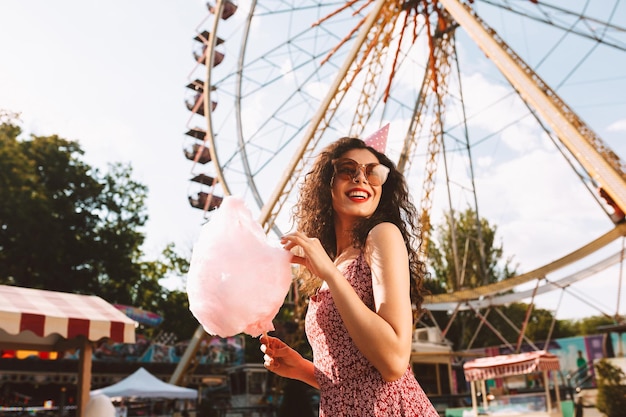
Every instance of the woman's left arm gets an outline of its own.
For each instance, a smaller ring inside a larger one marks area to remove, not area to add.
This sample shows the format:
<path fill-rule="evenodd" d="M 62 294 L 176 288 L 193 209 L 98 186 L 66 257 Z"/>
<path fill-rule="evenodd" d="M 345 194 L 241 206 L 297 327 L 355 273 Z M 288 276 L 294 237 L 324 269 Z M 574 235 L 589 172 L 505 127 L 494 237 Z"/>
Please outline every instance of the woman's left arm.
<path fill-rule="evenodd" d="M 381 223 L 371 230 L 365 245 L 365 256 L 372 272 L 372 282 L 375 305 L 374 312 L 367 308 L 362 302 L 345 279 L 327 279 L 333 298 L 351 337 L 361 352 L 379 371 L 385 380 L 390 381 L 398 379 L 405 373 L 410 359 L 412 332 L 412 311 L 410 295 L 410 277 L 408 255 L 400 230 L 392 223 Z"/>

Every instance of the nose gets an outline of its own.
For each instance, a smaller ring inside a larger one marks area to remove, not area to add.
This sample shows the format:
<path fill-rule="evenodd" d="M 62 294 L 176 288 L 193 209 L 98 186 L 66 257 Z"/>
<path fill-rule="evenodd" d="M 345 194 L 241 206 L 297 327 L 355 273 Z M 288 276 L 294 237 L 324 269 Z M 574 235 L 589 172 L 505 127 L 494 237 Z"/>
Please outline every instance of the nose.
<path fill-rule="evenodd" d="M 361 181 L 365 183 L 367 183 L 367 177 L 365 171 L 365 167 L 361 166 L 359 166 L 356 174 L 353 178 L 353 182 L 356 183 L 360 182 Z"/>

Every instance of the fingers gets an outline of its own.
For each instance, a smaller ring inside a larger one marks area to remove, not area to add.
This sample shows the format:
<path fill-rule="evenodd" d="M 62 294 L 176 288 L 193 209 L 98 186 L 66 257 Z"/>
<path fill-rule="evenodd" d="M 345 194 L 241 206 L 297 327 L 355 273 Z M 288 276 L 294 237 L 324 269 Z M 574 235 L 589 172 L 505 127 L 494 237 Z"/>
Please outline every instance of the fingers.
<path fill-rule="evenodd" d="M 288 234 L 281 237 L 281 243 L 284 249 L 290 251 L 294 248 L 298 246 L 305 250 L 305 253 L 308 246 L 307 244 L 318 239 L 311 239 L 307 237 L 304 233 L 300 232 L 294 232 L 289 234 Z M 306 266 L 306 257 L 294 254 L 292 254 L 291 263 L 299 264 Z"/>
<path fill-rule="evenodd" d="M 317 248 L 322 249 L 319 239 L 315 238 L 310 238 L 305 234 L 301 232 L 292 232 L 294 233 L 287 234 L 281 237 L 281 244 L 283 244 L 283 248 L 287 250 L 291 250 L 296 247 L 300 247 L 306 254 Z M 294 262 L 298 263 L 302 263 L 301 261 L 305 259 L 304 257 L 294 255 Z"/>
<path fill-rule="evenodd" d="M 292 255 L 291 262 L 292 263 L 298 264 L 306 266 L 306 258 L 301 256 L 296 255 Z"/>
<path fill-rule="evenodd" d="M 319 239 L 314 238 L 310 238 L 305 234 L 301 232 L 297 231 L 292 233 L 287 234 L 281 237 L 281 242 L 285 248 L 289 250 L 296 246 L 308 246 L 308 244 L 313 243 Z"/>
<path fill-rule="evenodd" d="M 274 356 L 277 351 L 280 350 L 282 343 L 279 339 L 269 336 L 263 335 L 260 339 L 261 343 L 260 350 L 267 356 Z"/>
<path fill-rule="evenodd" d="M 279 340 L 275 338 L 267 335 L 268 334 L 262 334 L 264 335 L 260 336 L 259 340 L 261 343 L 261 349 L 265 354 L 265 349 L 266 349 L 270 348 L 274 340 Z"/>
<path fill-rule="evenodd" d="M 264 366 L 268 369 L 271 370 L 272 366 L 274 362 L 272 356 L 271 357 L 272 352 L 271 348 L 269 346 L 271 342 L 270 338 L 266 336 L 262 336 L 260 339 L 262 343 L 260 347 L 260 350 L 264 353 L 263 358 L 264 362 Z"/>
<path fill-rule="evenodd" d="M 279 339 L 264 335 L 260 337 L 261 344 L 260 349 L 264 354 L 263 358 L 264 362 L 264 367 L 269 370 L 272 371 L 276 370 L 279 366 L 278 361 L 274 359 L 275 355 L 277 357 L 281 355 L 279 354 L 282 342 L 281 343 Z"/>
<path fill-rule="evenodd" d="M 284 342 L 277 338 L 269 336 L 261 336 L 261 346 L 260 348 L 263 353 L 273 356 L 283 356 L 285 351 L 290 348 Z"/>

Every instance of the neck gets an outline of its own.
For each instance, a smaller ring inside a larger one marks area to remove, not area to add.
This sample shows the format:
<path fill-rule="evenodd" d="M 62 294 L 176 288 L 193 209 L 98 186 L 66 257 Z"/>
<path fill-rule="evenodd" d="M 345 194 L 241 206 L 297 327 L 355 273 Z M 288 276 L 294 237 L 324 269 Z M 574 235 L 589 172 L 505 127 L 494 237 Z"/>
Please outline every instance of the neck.
<path fill-rule="evenodd" d="M 353 248 L 353 243 L 352 232 L 354 224 L 351 222 L 340 221 L 336 216 L 335 221 L 335 226 L 336 246 L 337 250 L 336 255 L 337 257 L 342 253 L 348 249 Z"/>

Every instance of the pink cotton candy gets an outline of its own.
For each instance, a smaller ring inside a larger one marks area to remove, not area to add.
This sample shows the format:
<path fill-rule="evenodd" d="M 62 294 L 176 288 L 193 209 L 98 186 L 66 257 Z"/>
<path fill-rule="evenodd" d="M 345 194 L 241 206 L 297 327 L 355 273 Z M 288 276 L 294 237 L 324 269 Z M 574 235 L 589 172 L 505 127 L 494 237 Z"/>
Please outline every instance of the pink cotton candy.
<path fill-rule="evenodd" d="M 268 244 L 264 231 L 240 198 L 229 196 L 224 198 L 220 208 L 213 213 L 210 221 L 203 226 L 198 240 L 193 249 L 187 281 L 187 292 L 191 311 L 207 333 L 224 337 L 230 337 L 243 332 L 255 337 L 265 332 L 275 330 L 272 321 L 283 304 L 292 280 L 290 261 L 292 256 L 289 251 Z"/>

